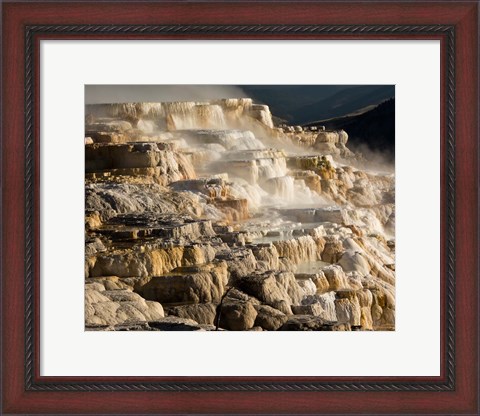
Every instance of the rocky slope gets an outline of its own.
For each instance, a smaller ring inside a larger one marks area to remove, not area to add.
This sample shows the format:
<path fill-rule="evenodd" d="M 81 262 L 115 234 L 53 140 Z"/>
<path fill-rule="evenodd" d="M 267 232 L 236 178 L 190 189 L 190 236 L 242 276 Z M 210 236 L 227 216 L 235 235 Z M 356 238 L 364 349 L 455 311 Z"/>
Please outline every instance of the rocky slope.
<path fill-rule="evenodd" d="M 226 99 L 199 103 L 191 102 L 106 104 L 86 106 L 85 167 L 85 327 L 89 330 L 393 330 L 395 326 L 395 192 L 393 171 L 376 172 L 358 168 L 367 165 L 347 148 L 348 136 L 345 131 L 327 131 L 290 126 L 274 127 L 269 108 L 246 99 Z"/>

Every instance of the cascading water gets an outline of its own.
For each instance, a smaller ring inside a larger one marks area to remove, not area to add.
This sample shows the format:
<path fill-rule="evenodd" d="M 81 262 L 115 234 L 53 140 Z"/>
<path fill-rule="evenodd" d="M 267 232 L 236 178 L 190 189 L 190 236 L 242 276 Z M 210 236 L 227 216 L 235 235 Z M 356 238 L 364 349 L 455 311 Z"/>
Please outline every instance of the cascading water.
<path fill-rule="evenodd" d="M 259 179 L 269 179 L 271 178 L 285 176 L 287 172 L 286 169 L 286 162 L 284 158 L 263 158 L 257 159 L 257 163 L 259 174 Z"/>
<path fill-rule="evenodd" d="M 293 201 L 294 195 L 294 185 L 295 181 L 293 177 L 289 176 L 283 176 L 279 177 L 274 177 L 267 180 L 264 187 L 271 194 L 276 198 L 278 198 L 288 203 Z"/>

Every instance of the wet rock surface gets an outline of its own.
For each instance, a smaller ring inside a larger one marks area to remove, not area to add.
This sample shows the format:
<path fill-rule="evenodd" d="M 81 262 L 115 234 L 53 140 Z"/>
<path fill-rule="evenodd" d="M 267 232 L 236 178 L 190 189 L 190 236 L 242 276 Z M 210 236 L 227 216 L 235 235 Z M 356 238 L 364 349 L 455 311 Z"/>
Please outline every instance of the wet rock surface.
<path fill-rule="evenodd" d="M 365 159 L 347 149 L 348 135 L 345 131 L 306 130 L 300 126 L 275 127 L 268 106 L 254 104 L 251 99 L 227 99 L 202 102 L 100 104 L 86 106 L 85 151 L 85 326 L 86 330 L 131 331 L 280 330 L 293 331 L 395 330 L 395 181 L 393 170 L 371 171 L 365 168 Z"/>

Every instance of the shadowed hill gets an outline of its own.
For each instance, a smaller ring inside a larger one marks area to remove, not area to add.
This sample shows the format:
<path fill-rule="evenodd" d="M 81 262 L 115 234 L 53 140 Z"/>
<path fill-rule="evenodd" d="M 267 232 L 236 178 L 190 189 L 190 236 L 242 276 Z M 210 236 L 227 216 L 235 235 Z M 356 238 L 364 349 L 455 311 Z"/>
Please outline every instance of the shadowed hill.
<path fill-rule="evenodd" d="M 307 124 L 310 126 L 323 125 L 330 130 L 343 129 L 349 134 L 349 146 L 353 149 L 366 145 L 372 150 L 376 151 L 387 152 L 393 159 L 395 152 L 395 99 L 393 98 L 382 103 L 370 110 L 360 114 L 352 115 L 320 121 Z"/>
<path fill-rule="evenodd" d="M 395 96 L 395 87 L 391 85 L 282 85 L 243 85 L 238 87 L 254 99 L 268 105 L 275 116 L 285 120 L 291 125 L 309 123 L 319 120 L 323 120 L 342 116 L 372 105 L 376 105 Z"/>

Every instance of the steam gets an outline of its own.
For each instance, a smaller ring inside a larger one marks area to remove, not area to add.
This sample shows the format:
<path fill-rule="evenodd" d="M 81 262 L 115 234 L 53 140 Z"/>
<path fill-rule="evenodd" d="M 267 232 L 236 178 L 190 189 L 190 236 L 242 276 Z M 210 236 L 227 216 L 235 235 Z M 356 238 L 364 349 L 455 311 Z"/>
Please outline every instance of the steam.
<path fill-rule="evenodd" d="M 356 159 L 351 164 L 357 168 L 360 169 L 375 173 L 392 174 L 395 172 L 395 157 L 389 151 L 380 151 L 373 149 L 366 144 L 362 143 L 355 146 Z"/>
<path fill-rule="evenodd" d="M 179 101 L 192 102 L 216 99 L 235 98 L 247 98 L 245 94 L 240 88 L 227 85 L 85 85 L 85 104 L 92 104 L 115 103 L 150 102 L 174 102 Z"/>

